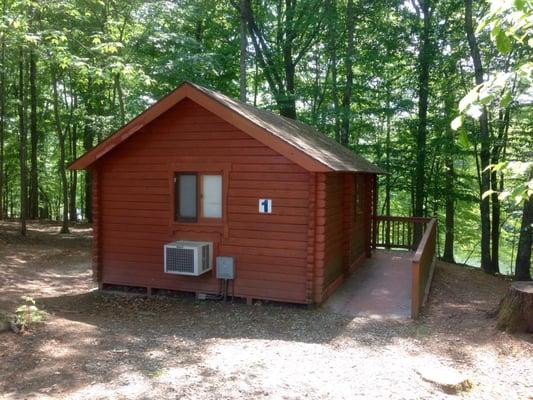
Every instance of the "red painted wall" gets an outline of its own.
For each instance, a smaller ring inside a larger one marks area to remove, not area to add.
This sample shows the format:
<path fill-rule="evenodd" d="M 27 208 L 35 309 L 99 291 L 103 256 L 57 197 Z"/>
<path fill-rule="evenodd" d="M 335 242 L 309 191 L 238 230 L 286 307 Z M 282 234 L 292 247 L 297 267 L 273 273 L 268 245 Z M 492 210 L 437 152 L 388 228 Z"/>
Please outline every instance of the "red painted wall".
<path fill-rule="evenodd" d="M 213 270 L 199 277 L 165 274 L 163 266 L 163 244 L 175 240 L 200 240 L 214 242 L 215 255 L 235 256 L 236 269 L 235 294 L 241 297 L 301 303 L 321 302 L 347 275 L 350 266 L 364 254 L 369 245 L 370 225 L 370 176 L 361 175 L 355 189 L 353 173 L 310 173 L 190 100 L 184 100 L 99 160 L 93 169 L 94 233 L 93 259 L 95 276 L 100 283 L 138 286 L 196 292 L 217 292 L 219 287 Z M 174 222 L 173 177 L 176 171 L 219 172 L 223 174 L 224 196 L 224 219 L 218 222 L 180 223 Z M 258 214 L 259 198 L 272 198 L 273 214 Z M 354 195 L 362 202 L 366 219 L 358 218 L 353 222 Z"/>
<path fill-rule="evenodd" d="M 235 293 L 239 296 L 305 303 L 310 300 L 307 288 L 308 268 L 309 181 L 310 173 L 189 100 L 184 100 L 100 160 L 96 166 L 100 186 L 97 196 L 100 203 L 97 230 L 98 258 L 102 283 L 132 285 L 189 291 L 217 292 L 219 286 L 212 271 L 196 278 L 163 273 L 163 243 L 178 239 L 214 241 L 216 255 L 235 256 L 236 268 Z M 222 167 L 226 174 L 225 221 L 218 225 L 174 223 L 171 178 L 178 165 Z M 258 214 L 258 198 L 271 198 L 273 202 L 273 214 Z"/>
<path fill-rule="evenodd" d="M 330 294 L 332 289 L 327 289 L 339 284 L 343 278 L 347 277 L 353 265 L 364 257 L 368 244 L 369 235 L 368 222 L 371 216 L 370 204 L 368 200 L 369 181 L 370 175 L 347 173 L 331 173 L 326 175 L 325 184 L 325 245 L 323 290 L 327 292 L 326 296 Z"/>

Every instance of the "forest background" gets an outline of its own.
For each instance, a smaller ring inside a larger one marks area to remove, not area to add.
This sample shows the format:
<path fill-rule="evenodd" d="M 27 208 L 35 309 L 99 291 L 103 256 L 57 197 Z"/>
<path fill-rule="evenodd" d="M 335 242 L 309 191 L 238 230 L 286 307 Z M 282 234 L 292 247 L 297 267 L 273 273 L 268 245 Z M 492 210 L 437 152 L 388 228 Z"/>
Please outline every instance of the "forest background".
<path fill-rule="evenodd" d="M 379 215 L 436 216 L 439 222 L 439 256 L 448 261 L 480 266 L 488 273 L 513 274 L 525 226 L 531 239 L 532 200 L 525 194 L 532 178 L 533 142 L 531 93 L 532 2 L 525 0 L 483 2 L 468 0 L 226 0 L 125 1 L 121 0 L 2 0 L 0 24 L 0 218 L 20 218 L 22 235 L 26 233 L 26 219 L 61 220 L 63 233 L 71 222 L 91 219 L 91 191 L 89 174 L 65 169 L 72 161 L 185 80 L 208 86 L 246 102 L 308 123 L 359 154 L 363 155 L 390 172 L 379 180 Z"/>

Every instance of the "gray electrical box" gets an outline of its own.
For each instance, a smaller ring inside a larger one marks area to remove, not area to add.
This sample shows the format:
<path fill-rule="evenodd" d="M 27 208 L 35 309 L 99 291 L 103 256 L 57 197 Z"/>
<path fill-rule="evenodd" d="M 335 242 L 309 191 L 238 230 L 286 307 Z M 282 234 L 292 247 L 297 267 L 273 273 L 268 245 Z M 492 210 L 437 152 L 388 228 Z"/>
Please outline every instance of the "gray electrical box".
<path fill-rule="evenodd" d="M 216 256 L 216 277 L 219 279 L 234 279 L 234 258 L 227 256 Z"/>

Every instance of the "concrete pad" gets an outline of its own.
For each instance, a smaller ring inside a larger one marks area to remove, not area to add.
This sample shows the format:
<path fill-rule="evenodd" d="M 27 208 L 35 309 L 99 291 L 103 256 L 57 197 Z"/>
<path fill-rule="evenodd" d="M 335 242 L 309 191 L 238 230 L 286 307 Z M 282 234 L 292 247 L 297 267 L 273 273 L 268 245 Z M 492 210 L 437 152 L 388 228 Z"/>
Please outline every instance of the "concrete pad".
<path fill-rule="evenodd" d="M 326 308 L 337 313 L 349 316 L 364 316 L 379 319 L 409 319 L 411 314 L 411 266 L 412 252 L 402 251 L 375 250 L 371 258 L 366 260 L 331 296 L 324 304 Z"/>

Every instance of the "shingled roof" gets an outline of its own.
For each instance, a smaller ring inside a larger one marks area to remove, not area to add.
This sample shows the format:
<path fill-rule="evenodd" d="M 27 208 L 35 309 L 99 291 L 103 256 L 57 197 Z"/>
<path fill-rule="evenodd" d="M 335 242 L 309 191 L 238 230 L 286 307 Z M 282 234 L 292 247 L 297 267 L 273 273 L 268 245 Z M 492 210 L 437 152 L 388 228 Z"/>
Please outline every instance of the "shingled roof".
<path fill-rule="evenodd" d="M 269 111 L 260 109 L 233 99 L 220 93 L 190 82 L 183 82 L 178 88 L 150 107 L 104 141 L 86 153 L 70 165 L 69 169 L 79 169 L 88 168 L 91 164 L 153 120 L 185 98 L 189 98 L 237 126 L 240 117 L 260 128 L 263 134 L 271 135 L 275 139 L 283 142 L 282 147 L 290 146 L 289 150 L 281 152 L 290 159 L 293 152 L 290 148 L 295 149 L 311 158 L 314 163 L 305 165 L 306 169 L 315 170 L 346 171 L 378 174 L 385 173 L 382 169 L 341 145 L 334 140 L 310 126 L 301 122 L 280 116 Z M 231 117 L 216 111 L 221 109 L 213 104 L 213 101 L 232 112 Z M 324 167 L 314 169 L 312 165 L 320 165 Z M 281 147 L 277 146 L 273 149 L 279 151 Z M 261 140 L 261 136 L 255 138 Z"/>

